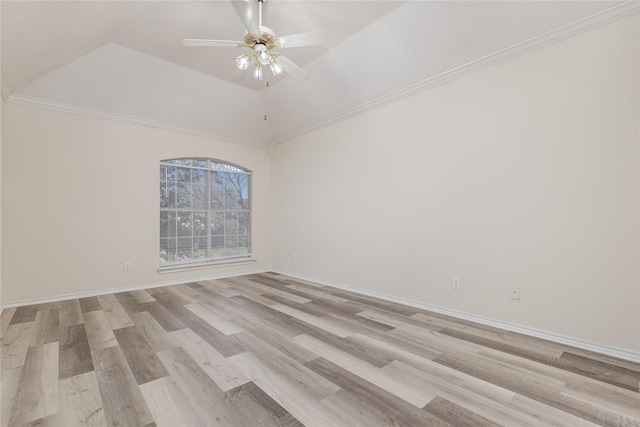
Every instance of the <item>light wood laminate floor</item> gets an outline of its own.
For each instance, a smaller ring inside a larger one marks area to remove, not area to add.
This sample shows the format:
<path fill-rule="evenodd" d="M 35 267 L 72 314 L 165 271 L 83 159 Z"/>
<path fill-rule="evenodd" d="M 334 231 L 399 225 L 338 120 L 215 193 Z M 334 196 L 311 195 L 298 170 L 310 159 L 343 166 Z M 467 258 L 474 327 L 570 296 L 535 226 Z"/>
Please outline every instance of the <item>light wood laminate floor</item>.
<path fill-rule="evenodd" d="M 638 364 L 299 280 L 269 273 L 6 309 L 2 312 L 1 426 L 322 426 L 585 426 L 587 425 L 640 426 L 640 368 Z"/>

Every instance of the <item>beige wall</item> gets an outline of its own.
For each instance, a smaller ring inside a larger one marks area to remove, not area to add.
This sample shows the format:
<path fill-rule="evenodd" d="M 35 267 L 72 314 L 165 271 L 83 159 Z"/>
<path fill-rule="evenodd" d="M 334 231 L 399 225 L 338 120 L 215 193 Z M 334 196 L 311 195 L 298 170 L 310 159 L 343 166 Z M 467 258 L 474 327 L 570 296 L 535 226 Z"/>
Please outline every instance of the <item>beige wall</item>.
<path fill-rule="evenodd" d="M 637 353 L 640 349 L 639 189 L 638 19 L 636 15 L 467 76 L 387 106 L 298 137 L 276 147 L 273 164 L 275 269 L 339 284 L 357 287 Z M 508 299 L 511 286 L 520 287 L 521 301 Z M 452 275 L 461 277 L 461 291 L 451 289 Z"/>
<path fill-rule="evenodd" d="M 182 280 L 269 268 L 271 215 L 270 162 L 266 150 L 193 135 L 14 104 L 6 103 L 3 110 L 2 203 L 3 248 L 2 295 L 4 303 L 116 288 Z M 255 263 L 241 266 L 212 268 L 184 273 L 158 274 L 159 218 L 159 160 L 186 156 L 212 157 L 238 164 L 253 171 L 253 231 Z M 122 268 L 125 261 L 132 262 L 132 271 L 126 274 Z"/>
<path fill-rule="evenodd" d="M 2 290 L 2 197 L 3 199 L 2 192 L 2 121 L 4 105 L 4 98 L 0 95 L 0 311 L 2 308 L 3 303 Z"/>

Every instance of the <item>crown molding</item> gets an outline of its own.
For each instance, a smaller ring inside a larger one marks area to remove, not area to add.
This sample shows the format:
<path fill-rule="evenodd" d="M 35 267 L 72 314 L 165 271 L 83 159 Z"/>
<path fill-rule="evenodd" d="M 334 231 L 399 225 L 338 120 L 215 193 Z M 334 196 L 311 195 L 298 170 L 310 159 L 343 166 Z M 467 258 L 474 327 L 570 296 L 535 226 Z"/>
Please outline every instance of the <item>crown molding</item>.
<path fill-rule="evenodd" d="M 537 329 L 463 312 L 391 295 L 334 282 L 327 281 L 295 273 L 290 271 L 272 268 L 272 272 L 307 281 L 375 298 L 445 315 L 472 322 L 550 341 L 634 362 L 640 363 L 640 352 L 606 346 L 575 338 Z"/>
<path fill-rule="evenodd" d="M 8 102 L 58 111 L 83 115 L 97 118 L 134 124 L 166 130 L 181 132 L 223 140 L 229 142 L 244 144 L 267 150 L 267 145 L 246 139 L 213 133 L 159 121 L 152 120 L 124 114 L 115 113 L 107 111 L 73 104 L 69 104 L 43 98 L 35 97 L 18 93 L 13 93 L 4 99 Z"/>
<path fill-rule="evenodd" d="M 0 79 L 0 94 L 6 102 L 11 95 L 12 92 L 8 84 L 4 78 L 4 76 L 3 75 Z"/>
<path fill-rule="evenodd" d="M 275 139 L 274 144 L 276 145 L 315 130 L 408 97 L 459 78 L 465 75 L 499 64 L 578 35 L 630 16 L 640 11 L 640 0 L 628 0 L 603 11 L 519 43 L 513 45 L 416 83 L 327 118 L 313 125 L 285 136 Z"/>

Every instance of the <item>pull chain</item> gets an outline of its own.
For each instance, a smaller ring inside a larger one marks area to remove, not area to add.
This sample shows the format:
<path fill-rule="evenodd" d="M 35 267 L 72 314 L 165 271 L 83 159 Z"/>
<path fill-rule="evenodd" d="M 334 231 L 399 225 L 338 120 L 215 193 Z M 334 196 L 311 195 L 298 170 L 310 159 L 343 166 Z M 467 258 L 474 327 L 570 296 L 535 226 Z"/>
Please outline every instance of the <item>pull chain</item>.
<path fill-rule="evenodd" d="M 267 99 L 267 90 L 269 87 L 269 82 L 267 78 L 266 82 L 266 86 L 264 92 L 264 110 L 265 114 L 264 115 L 264 120 L 267 121 L 267 110 L 268 112 L 267 106 L 268 108 Z"/>

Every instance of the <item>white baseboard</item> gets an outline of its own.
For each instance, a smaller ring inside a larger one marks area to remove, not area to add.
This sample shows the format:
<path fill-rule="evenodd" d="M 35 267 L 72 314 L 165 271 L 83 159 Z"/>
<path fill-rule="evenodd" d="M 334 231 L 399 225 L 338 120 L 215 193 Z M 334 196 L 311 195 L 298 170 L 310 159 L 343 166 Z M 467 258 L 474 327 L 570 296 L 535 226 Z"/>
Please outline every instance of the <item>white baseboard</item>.
<path fill-rule="evenodd" d="M 306 276 L 284 270 L 272 269 L 273 272 L 300 279 L 376 298 L 446 315 L 453 317 L 526 335 L 610 356 L 634 362 L 640 363 L 640 353 L 597 344 L 582 340 L 524 326 L 501 321 L 445 308 L 399 297 L 333 282 L 329 282 L 321 279 Z"/>
<path fill-rule="evenodd" d="M 157 282 L 131 286 L 115 288 L 61 295 L 53 297 L 41 298 L 2 304 L 1 309 L 37 304 L 41 304 L 67 300 L 81 298 L 117 293 L 134 291 L 161 287 L 195 282 L 241 276 L 245 275 L 263 273 L 271 270 L 267 268 L 266 268 L 216 275 L 210 275 L 202 277 L 177 279 L 177 280 Z"/>

